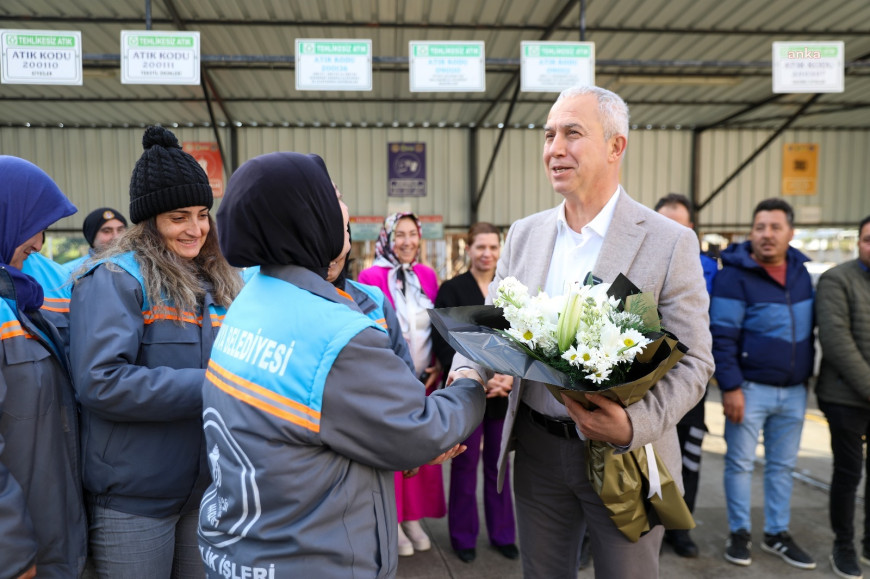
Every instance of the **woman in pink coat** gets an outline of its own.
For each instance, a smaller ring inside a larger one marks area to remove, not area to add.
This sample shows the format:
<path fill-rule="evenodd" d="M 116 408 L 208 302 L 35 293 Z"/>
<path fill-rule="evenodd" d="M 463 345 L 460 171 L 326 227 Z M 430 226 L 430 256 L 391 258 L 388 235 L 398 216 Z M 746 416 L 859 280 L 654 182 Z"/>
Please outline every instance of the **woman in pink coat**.
<path fill-rule="evenodd" d="M 360 272 L 358 282 L 379 287 L 389 299 L 395 309 L 417 373 L 429 394 L 439 382 L 441 369 L 435 358 L 432 346 L 432 328 L 427 312 L 434 304 L 438 288 L 438 279 L 433 269 L 418 262 L 421 231 L 420 222 L 413 213 L 395 213 L 386 218 L 375 249 L 376 257 L 373 266 Z M 430 550 L 431 542 L 418 521 L 423 517 L 440 518 L 447 513 L 440 465 L 421 466 L 417 475 L 405 477 L 406 473 L 396 473 L 395 482 L 399 529 L 398 551 L 400 556 L 410 556 L 416 551 Z"/>

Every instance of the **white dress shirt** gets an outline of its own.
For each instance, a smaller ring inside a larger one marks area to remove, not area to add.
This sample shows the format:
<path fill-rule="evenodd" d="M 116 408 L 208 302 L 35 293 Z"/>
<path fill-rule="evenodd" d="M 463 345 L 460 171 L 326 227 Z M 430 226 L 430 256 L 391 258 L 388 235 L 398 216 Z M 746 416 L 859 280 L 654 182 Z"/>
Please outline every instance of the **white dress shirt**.
<path fill-rule="evenodd" d="M 619 192 L 618 187 L 607 203 L 591 221 L 576 232 L 567 224 L 565 213 L 565 201 L 561 204 L 557 220 L 557 234 L 544 291 L 550 296 L 563 295 L 570 284 L 576 281 L 583 282 L 595 266 L 607 231 L 612 220 Z M 564 405 L 556 400 L 546 387 L 533 387 L 524 389 L 522 401 L 541 414 L 556 418 L 569 418 Z M 529 288 L 532 293 L 538 288 Z"/>

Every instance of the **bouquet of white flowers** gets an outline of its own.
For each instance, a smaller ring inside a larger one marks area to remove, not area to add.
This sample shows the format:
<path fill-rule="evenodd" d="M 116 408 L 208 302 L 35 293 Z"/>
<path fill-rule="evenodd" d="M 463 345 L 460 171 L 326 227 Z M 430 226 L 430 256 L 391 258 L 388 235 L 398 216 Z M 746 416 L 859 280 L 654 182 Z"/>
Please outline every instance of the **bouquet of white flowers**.
<path fill-rule="evenodd" d="M 585 392 L 601 393 L 626 407 L 640 400 L 679 361 L 688 349 L 662 327 L 652 294 L 642 292 L 621 273 L 612 283 L 574 284 L 565 296 L 551 297 L 542 292 L 532 297 L 527 287 L 510 276 L 500 282 L 493 306 L 475 306 L 429 310 L 434 326 L 457 352 L 495 372 L 543 383 L 561 404 L 563 394 L 589 407 Z M 693 528 L 694 523 L 677 485 L 650 445 L 625 453 L 619 453 L 611 446 L 602 442 L 586 441 L 588 477 L 612 516 L 612 520 L 628 539 L 635 541 L 655 524 L 661 523 L 670 529 Z"/>
<path fill-rule="evenodd" d="M 531 298 L 526 287 L 512 276 L 500 281 L 494 302 L 495 306 L 502 308 L 504 317 L 511 326 L 505 333 L 527 349 L 530 355 L 568 375 L 578 385 L 584 385 L 586 390 L 597 390 L 624 383 L 635 357 L 653 341 L 644 334 L 661 331 L 656 315 L 651 323 L 644 316 L 653 308 L 639 300 L 630 301 L 634 311 L 626 310 L 620 299 L 608 294 L 612 284 L 572 284 L 567 295 L 552 297 L 543 292 Z"/>

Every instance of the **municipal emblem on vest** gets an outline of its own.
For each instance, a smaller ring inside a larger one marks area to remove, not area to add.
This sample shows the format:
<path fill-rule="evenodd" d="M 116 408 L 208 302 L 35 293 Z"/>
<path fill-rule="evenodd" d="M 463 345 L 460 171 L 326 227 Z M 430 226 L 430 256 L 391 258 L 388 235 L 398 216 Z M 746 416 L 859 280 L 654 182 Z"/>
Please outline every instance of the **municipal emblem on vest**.
<path fill-rule="evenodd" d="M 202 498 L 200 512 L 200 533 L 210 541 L 216 549 L 235 543 L 244 537 L 261 515 L 261 507 L 255 467 L 234 438 L 216 409 L 209 407 L 203 413 L 204 428 L 207 439 L 214 442 L 209 452 L 208 459 L 213 482 Z M 231 511 L 229 497 L 233 497 L 233 503 L 238 507 Z"/>

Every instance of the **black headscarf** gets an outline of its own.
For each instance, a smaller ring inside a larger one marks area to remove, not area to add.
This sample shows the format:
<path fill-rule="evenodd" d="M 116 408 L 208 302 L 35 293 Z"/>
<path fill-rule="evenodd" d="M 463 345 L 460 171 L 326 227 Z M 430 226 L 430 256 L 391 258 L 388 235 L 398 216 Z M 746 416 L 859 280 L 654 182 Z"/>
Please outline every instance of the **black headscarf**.
<path fill-rule="evenodd" d="M 230 264 L 237 267 L 280 265 L 297 265 L 313 271 L 325 279 L 330 262 L 340 254 L 344 246 L 344 223 L 334 187 L 322 157 L 291 152 L 277 152 L 256 157 L 242 164 L 231 177 L 216 216 L 219 242 L 222 252 Z"/>
<path fill-rule="evenodd" d="M 350 274 L 350 270 L 352 265 L 353 259 L 350 254 L 352 253 L 352 248 L 346 256 L 343 268 L 338 277 L 332 282 L 335 287 L 339 289 L 344 290 L 346 286 L 346 282 Z M 348 224 L 348 236 L 351 240 L 351 233 L 350 224 Z"/>

